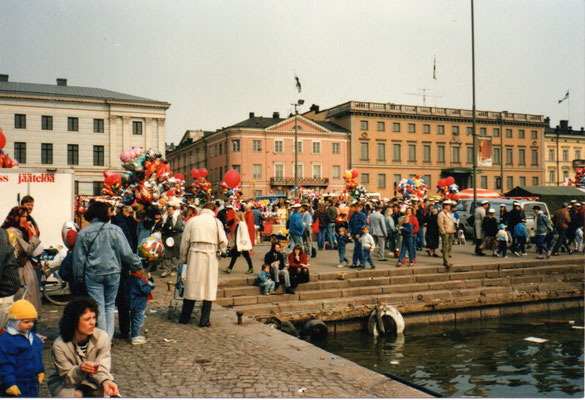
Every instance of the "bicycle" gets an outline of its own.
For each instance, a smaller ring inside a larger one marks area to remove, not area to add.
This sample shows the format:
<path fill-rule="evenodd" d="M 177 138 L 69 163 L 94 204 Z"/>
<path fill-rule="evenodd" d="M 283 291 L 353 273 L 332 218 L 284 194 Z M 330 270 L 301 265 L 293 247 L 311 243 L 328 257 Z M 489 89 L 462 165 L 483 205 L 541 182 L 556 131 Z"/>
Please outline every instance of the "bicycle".
<path fill-rule="evenodd" d="M 61 299 L 60 297 L 66 296 L 70 294 L 68 287 L 68 283 L 61 278 L 59 274 L 60 262 L 56 263 L 50 263 L 58 253 L 58 249 L 50 248 L 44 250 L 40 258 L 40 267 L 41 271 L 39 283 L 41 294 L 50 302 L 56 305 L 63 306 L 69 304 L 69 298 Z"/>

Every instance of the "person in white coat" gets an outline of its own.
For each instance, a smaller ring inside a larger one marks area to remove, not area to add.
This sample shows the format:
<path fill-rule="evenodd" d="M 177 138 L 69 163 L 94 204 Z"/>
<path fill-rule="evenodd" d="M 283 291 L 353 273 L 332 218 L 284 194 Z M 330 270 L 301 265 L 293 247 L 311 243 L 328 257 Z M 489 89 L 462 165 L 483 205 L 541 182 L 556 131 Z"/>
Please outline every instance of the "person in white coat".
<path fill-rule="evenodd" d="M 382 207 L 376 205 L 375 211 L 371 214 L 369 218 L 370 226 L 370 230 L 371 234 L 375 240 L 375 246 L 378 250 L 378 261 L 385 261 L 385 239 L 387 235 L 386 222 L 384 217 L 381 213 Z"/>
<path fill-rule="evenodd" d="M 485 218 L 487 209 L 489 208 L 489 201 L 485 200 L 481 202 L 481 205 L 476 208 L 474 215 L 474 231 L 476 242 L 475 250 L 475 254 L 479 256 L 486 256 L 481 249 L 481 245 L 483 242 L 484 235 L 483 226 L 483 219 Z"/>
<path fill-rule="evenodd" d="M 227 269 L 224 270 L 225 273 L 230 274 L 237 259 L 242 254 L 248 265 L 247 274 L 254 274 L 253 267 L 249 252 L 253 249 L 253 246 L 249 234 L 248 227 L 244 218 L 244 213 L 237 211 L 236 216 L 237 224 L 231 239 L 230 248 L 231 261 Z"/>
<path fill-rule="evenodd" d="M 219 262 L 218 257 L 218 250 L 224 253 L 227 249 L 227 237 L 220 221 L 214 217 L 214 203 L 208 203 L 203 208 L 200 214 L 190 219 L 186 225 L 182 237 L 180 249 L 181 260 L 185 265 L 184 301 L 179 322 L 186 325 L 189 321 L 196 300 L 202 301 L 200 327 L 210 326 L 209 319 L 212 301 L 216 300 Z"/>

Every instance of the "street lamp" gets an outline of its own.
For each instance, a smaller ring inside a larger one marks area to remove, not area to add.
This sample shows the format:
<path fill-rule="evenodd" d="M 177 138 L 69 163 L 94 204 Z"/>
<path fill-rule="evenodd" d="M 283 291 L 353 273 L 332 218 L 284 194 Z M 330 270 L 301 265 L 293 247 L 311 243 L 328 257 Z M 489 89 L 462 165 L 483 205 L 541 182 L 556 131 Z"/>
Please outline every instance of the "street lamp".
<path fill-rule="evenodd" d="M 298 139 L 297 141 L 298 135 L 298 128 L 297 123 L 298 111 L 298 107 L 304 104 L 304 99 L 298 99 L 296 103 L 293 103 L 295 112 L 294 117 L 294 186 L 293 190 L 296 190 L 295 197 L 299 196 L 298 195 Z"/>
<path fill-rule="evenodd" d="M 504 154 L 503 150 L 504 150 L 503 144 L 504 134 L 504 123 L 503 119 L 504 115 L 507 115 L 508 111 L 501 111 L 498 116 L 498 120 L 500 127 L 500 185 L 501 193 L 504 194 Z"/>
<path fill-rule="evenodd" d="M 477 187 L 476 183 L 477 165 L 477 145 L 476 122 L 476 113 L 475 90 L 475 66 L 474 31 L 474 0 L 471 0 L 471 32 L 472 54 L 472 126 L 473 148 L 473 171 L 472 175 L 473 195 L 473 211 L 477 206 Z"/>

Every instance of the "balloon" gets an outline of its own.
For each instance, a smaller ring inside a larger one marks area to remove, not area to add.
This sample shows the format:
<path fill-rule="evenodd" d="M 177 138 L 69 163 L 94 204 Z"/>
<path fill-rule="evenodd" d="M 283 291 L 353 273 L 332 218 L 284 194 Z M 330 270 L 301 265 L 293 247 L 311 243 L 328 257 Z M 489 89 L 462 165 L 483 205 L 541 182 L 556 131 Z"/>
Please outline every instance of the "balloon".
<path fill-rule="evenodd" d="M 231 169 L 229 170 L 228 170 L 224 176 L 224 181 L 227 185 L 229 187 L 234 188 L 239 185 L 241 178 L 240 173 L 235 170 Z"/>
<path fill-rule="evenodd" d="M 352 178 L 352 172 L 348 170 L 346 171 L 345 172 L 345 178 L 350 179 Z"/>
<path fill-rule="evenodd" d="M 174 190 L 168 190 L 166 193 L 167 197 L 173 197 L 175 194 Z"/>
<path fill-rule="evenodd" d="M 183 181 L 185 180 L 184 175 L 180 173 L 178 173 L 174 175 L 175 179 Z"/>
<path fill-rule="evenodd" d="M 437 184 L 441 189 L 443 187 L 446 186 L 445 183 L 445 179 L 440 179 Z"/>
<path fill-rule="evenodd" d="M 133 153 L 133 158 L 141 154 L 142 152 L 142 147 L 138 146 L 135 147 L 134 146 L 131 152 Z"/>
<path fill-rule="evenodd" d="M 415 180 L 409 179 L 407 181 L 408 186 L 409 185 L 414 185 L 415 182 L 413 181 Z"/>
<path fill-rule="evenodd" d="M 352 169 L 351 172 L 353 178 L 357 178 L 359 174 L 359 173 L 356 169 Z"/>
<path fill-rule="evenodd" d="M 198 169 L 194 168 L 191 171 L 191 175 L 193 179 L 198 179 L 200 176 L 200 171 Z"/>
<path fill-rule="evenodd" d="M 445 181 L 446 186 L 450 186 L 454 184 L 455 182 L 454 178 L 451 176 L 450 176 L 446 178 Z"/>
<path fill-rule="evenodd" d="M 1 127 L 0 128 L 0 150 L 1 150 L 5 147 L 6 143 L 6 138 Z"/>
<path fill-rule="evenodd" d="M 205 178 L 208 174 L 208 172 L 206 168 L 203 168 L 199 170 L 199 177 L 201 178 Z"/>
<path fill-rule="evenodd" d="M 124 163 L 128 162 L 132 157 L 131 153 L 128 151 L 122 151 L 120 155 L 120 160 Z"/>
<path fill-rule="evenodd" d="M 153 236 L 149 236 L 141 241 L 139 245 L 138 252 L 140 256 L 144 258 L 150 262 L 156 262 L 161 260 L 164 254 L 165 250 L 164 246 L 160 240 Z"/>

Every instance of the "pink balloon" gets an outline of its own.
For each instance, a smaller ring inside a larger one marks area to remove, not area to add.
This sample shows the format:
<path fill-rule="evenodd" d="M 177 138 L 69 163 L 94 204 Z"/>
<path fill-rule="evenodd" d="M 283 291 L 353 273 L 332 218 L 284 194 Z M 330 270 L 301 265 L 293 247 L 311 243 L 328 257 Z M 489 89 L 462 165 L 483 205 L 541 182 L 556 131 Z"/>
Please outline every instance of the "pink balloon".
<path fill-rule="evenodd" d="M 120 160 L 125 163 L 126 162 L 132 159 L 133 155 L 134 154 L 129 151 L 123 151 L 120 155 Z"/>

